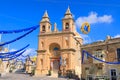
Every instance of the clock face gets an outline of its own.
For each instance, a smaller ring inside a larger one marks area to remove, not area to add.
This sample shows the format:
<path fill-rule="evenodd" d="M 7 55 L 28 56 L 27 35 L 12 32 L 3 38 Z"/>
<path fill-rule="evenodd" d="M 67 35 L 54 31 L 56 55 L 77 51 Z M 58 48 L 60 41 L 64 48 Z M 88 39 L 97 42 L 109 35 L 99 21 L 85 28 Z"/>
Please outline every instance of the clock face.
<path fill-rule="evenodd" d="M 90 24 L 88 22 L 84 22 L 81 27 L 81 32 L 85 34 L 88 34 L 90 31 Z"/>

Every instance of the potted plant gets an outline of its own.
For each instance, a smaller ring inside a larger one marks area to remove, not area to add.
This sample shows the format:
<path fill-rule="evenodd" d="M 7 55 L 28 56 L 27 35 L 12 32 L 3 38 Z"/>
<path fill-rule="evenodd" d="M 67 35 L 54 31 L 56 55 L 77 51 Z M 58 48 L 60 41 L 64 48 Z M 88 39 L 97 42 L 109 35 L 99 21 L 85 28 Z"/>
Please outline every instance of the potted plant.
<path fill-rule="evenodd" d="M 58 72 L 58 77 L 60 77 L 62 73 L 60 69 Z"/>
<path fill-rule="evenodd" d="M 49 70 L 48 73 L 49 76 L 51 76 L 51 70 Z"/>

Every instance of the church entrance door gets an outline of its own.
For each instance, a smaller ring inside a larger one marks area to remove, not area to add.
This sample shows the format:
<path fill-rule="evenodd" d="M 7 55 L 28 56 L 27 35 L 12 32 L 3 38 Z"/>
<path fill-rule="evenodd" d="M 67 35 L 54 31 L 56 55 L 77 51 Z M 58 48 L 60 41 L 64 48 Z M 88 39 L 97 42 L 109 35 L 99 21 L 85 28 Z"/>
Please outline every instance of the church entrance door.
<path fill-rule="evenodd" d="M 59 63 L 60 65 L 60 63 L 59 59 L 51 59 L 51 69 L 53 72 L 54 73 L 58 73 L 58 72 L 60 68 Z"/>
<path fill-rule="evenodd" d="M 59 61 L 58 60 L 54 60 L 53 63 L 53 71 L 54 73 L 58 73 L 59 69 Z"/>

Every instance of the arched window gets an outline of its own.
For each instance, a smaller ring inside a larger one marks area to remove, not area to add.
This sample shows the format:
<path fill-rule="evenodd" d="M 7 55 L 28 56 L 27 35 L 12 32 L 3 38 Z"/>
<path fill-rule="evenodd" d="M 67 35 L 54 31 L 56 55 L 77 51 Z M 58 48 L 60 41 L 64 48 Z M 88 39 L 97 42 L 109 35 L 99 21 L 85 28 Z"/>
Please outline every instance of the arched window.
<path fill-rule="evenodd" d="M 70 38 L 66 37 L 65 38 L 65 45 L 68 46 L 69 46 L 69 40 L 68 39 Z"/>
<path fill-rule="evenodd" d="M 45 25 L 42 26 L 42 31 L 45 31 Z"/>
<path fill-rule="evenodd" d="M 41 68 L 43 68 L 43 59 L 40 59 L 41 64 Z"/>
<path fill-rule="evenodd" d="M 41 42 L 41 46 L 43 49 L 44 45 L 44 44 L 45 43 Z"/>
<path fill-rule="evenodd" d="M 50 25 L 49 28 L 50 30 Z"/>
<path fill-rule="evenodd" d="M 66 46 L 68 46 L 69 45 L 69 41 L 67 39 L 66 41 Z"/>
<path fill-rule="evenodd" d="M 54 50 L 54 56 L 59 56 L 58 52 L 59 48 L 57 47 L 56 47 L 52 50 Z"/>
<path fill-rule="evenodd" d="M 66 23 L 65 28 L 65 29 L 69 29 L 69 23 Z"/>
<path fill-rule="evenodd" d="M 59 50 L 59 48 L 55 47 L 54 50 L 55 51 Z"/>
<path fill-rule="evenodd" d="M 100 49 L 95 50 L 97 51 L 93 51 L 93 56 L 94 56 L 99 59 L 104 60 L 105 60 L 105 54 L 104 50 Z M 93 63 L 101 63 L 101 62 L 94 59 L 93 58 Z"/>

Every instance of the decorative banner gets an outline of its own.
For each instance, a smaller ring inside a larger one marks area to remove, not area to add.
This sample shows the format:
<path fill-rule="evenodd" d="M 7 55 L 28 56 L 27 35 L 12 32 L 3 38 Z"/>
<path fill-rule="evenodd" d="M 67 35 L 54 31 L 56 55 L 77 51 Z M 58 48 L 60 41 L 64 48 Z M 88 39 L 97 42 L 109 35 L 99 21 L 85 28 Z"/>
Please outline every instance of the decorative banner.
<path fill-rule="evenodd" d="M 3 45 L 9 44 L 18 40 L 24 37 L 32 32 L 36 29 L 39 27 L 37 27 L 33 29 L 19 37 L 13 40 L 6 42 L 2 44 L 0 44 L 0 46 L 5 46 Z"/>
<path fill-rule="evenodd" d="M 20 56 L 24 57 L 28 57 L 29 55 L 24 56 L 22 55 Z"/>
<path fill-rule="evenodd" d="M 0 34 L 5 34 L 18 33 L 28 31 L 36 28 L 40 26 L 38 25 L 36 26 L 35 26 L 28 28 L 17 30 L 12 30 L 6 31 L 4 30 L 0 31 Z"/>
<path fill-rule="evenodd" d="M 27 45 L 21 49 L 20 49 L 16 51 L 3 53 L 0 53 L 0 58 L 8 58 L 8 56 L 12 56 L 17 53 L 23 50 L 29 46 L 29 44 Z"/>
<path fill-rule="evenodd" d="M 23 61 L 25 59 L 16 58 L 16 61 Z"/>
<path fill-rule="evenodd" d="M 14 57 L 5 58 L 1 61 L 9 61 L 14 59 L 18 57 L 23 54 L 26 50 L 25 50 L 20 53 L 16 55 L 14 55 Z"/>
<path fill-rule="evenodd" d="M 81 27 L 81 32 L 85 34 L 88 34 L 90 31 L 90 24 L 88 22 L 84 22 Z"/>
<path fill-rule="evenodd" d="M 26 50 L 25 50 L 20 53 L 13 56 L 10 56 L 9 59 L 10 60 L 14 59 L 18 57 L 23 54 Z"/>
<path fill-rule="evenodd" d="M 40 26 L 38 25 L 36 26 L 34 26 L 29 28 L 17 30 L 4 31 L 0 31 L 0 34 L 6 34 L 15 33 L 19 33 L 24 31 L 28 31 L 28 32 L 22 35 L 17 38 L 7 42 L 0 44 L 0 46 L 5 46 L 3 45 L 9 44 L 18 40 L 24 37 L 32 32 Z M 19 50 L 11 52 L 4 53 L 0 53 L 0 57 L 3 61 L 7 61 L 12 60 L 18 57 L 23 54 L 26 50 L 24 50 L 24 49 L 28 47 L 30 45 L 28 45 L 23 48 Z M 23 49 L 24 51 L 22 51 Z M 20 52 L 21 51 L 23 52 Z M 19 52 L 21 53 L 18 53 Z"/>
<path fill-rule="evenodd" d="M 104 61 L 100 59 L 95 57 L 96 56 L 93 56 L 89 53 L 87 51 L 83 50 L 82 53 L 82 54 L 86 54 L 92 58 L 93 58 L 101 62 L 103 62 L 107 64 L 120 64 L 120 62 L 110 62 Z M 84 61 L 84 57 L 82 55 L 83 59 Z"/>

